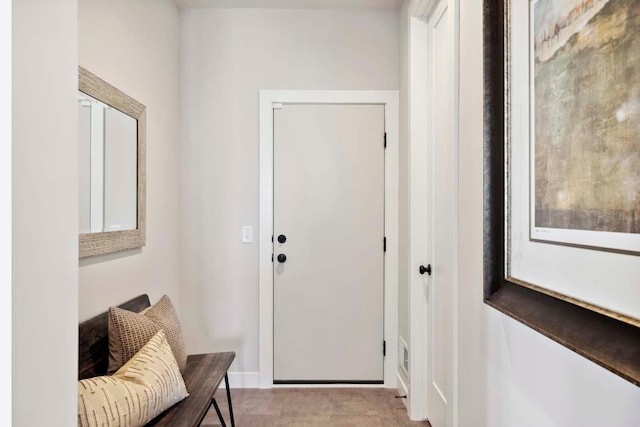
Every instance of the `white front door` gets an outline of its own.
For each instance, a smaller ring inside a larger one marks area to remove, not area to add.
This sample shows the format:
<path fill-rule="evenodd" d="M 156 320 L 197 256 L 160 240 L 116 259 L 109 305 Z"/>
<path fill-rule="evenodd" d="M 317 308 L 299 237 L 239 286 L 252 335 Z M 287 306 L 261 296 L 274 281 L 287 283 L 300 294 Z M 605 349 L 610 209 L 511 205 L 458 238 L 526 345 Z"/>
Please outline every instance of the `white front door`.
<path fill-rule="evenodd" d="M 428 32 L 428 92 L 431 156 L 431 178 L 432 182 L 431 203 L 433 213 L 427 240 L 430 247 L 432 272 L 429 282 L 428 311 L 427 370 L 427 415 L 432 427 L 452 426 L 453 366 L 453 301 L 457 277 L 456 229 L 457 225 L 457 145 L 455 139 L 454 103 L 455 99 L 454 80 L 454 60 L 455 46 L 453 38 L 453 12 L 448 0 L 441 0 L 427 22 Z"/>
<path fill-rule="evenodd" d="M 384 234 L 384 105 L 326 104 L 288 104 L 274 110 L 274 264 L 274 383 L 371 382 L 383 383 Z"/>

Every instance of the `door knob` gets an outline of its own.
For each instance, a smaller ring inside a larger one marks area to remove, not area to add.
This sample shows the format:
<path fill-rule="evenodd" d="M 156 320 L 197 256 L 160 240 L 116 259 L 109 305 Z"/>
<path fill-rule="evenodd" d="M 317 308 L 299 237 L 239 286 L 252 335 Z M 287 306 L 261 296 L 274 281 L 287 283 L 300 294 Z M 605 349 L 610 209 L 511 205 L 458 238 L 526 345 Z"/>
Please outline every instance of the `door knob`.
<path fill-rule="evenodd" d="M 430 264 L 429 263 L 426 267 L 422 265 L 420 265 L 419 269 L 419 273 L 423 276 L 426 272 L 430 277 L 432 273 L 432 269 Z"/>
<path fill-rule="evenodd" d="M 282 234 L 277 237 L 278 242 L 282 244 L 286 242 L 287 239 L 285 235 Z"/>
<path fill-rule="evenodd" d="M 286 262 L 287 257 L 286 256 L 285 254 L 279 254 L 277 257 L 278 262 L 282 263 Z"/>

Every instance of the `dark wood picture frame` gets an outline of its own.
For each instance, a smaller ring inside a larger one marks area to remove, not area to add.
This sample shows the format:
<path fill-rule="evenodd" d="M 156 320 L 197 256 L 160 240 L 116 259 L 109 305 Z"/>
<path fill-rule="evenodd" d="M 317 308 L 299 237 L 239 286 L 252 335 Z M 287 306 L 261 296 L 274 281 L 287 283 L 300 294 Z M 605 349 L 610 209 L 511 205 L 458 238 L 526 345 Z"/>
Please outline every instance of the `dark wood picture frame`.
<path fill-rule="evenodd" d="M 509 0 L 483 0 L 484 86 L 484 300 L 487 304 L 636 385 L 640 387 L 640 327 L 597 309 L 597 307 L 506 277 L 505 271 L 506 259 L 505 240 L 506 234 L 505 193 L 506 129 L 505 122 L 508 118 L 508 66 L 508 41 L 505 37 L 507 28 Z"/>

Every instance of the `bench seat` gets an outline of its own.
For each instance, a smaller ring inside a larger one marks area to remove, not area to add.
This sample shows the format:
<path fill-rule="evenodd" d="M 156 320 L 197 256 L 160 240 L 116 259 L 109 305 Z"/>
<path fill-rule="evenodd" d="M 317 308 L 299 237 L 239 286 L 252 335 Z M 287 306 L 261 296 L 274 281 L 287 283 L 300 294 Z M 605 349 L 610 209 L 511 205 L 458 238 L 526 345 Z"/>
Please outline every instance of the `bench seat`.
<path fill-rule="evenodd" d="M 214 396 L 222 380 L 225 379 L 228 404 L 232 427 L 235 427 L 228 377 L 227 372 L 235 357 L 235 352 L 222 352 L 205 354 L 189 355 L 183 376 L 189 397 L 168 409 L 148 423 L 149 426 L 191 427 L 200 425 L 211 405 L 213 405 L 223 427 L 227 426 Z M 108 342 L 108 316 L 106 312 L 79 324 L 79 355 L 78 380 L 107 374 L 109 353 Z M 150 306 L 149 297 L 145 294 L 124 303 L 118 307 L 131 311 L 140 312 Z"/>
<path fill-rule="evenodd" d="M 212 402 L 213 396 L 220 384 L 235 357 L 234 352 L 202 354 L 188 356 L 186 369 L 183 376 L 189 396 L 163 413 L 146 425 L 150 426 L 192 427 L 200 425 Z"/>

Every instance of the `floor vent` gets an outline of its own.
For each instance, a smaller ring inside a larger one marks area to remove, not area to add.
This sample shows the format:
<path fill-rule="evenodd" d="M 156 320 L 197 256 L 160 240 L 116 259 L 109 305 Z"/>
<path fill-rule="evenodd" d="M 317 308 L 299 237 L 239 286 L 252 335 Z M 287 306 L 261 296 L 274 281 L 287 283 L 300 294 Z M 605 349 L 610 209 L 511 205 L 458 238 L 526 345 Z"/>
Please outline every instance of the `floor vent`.
<path fill-rule="evenodd" d="M 407 377 L 408 379 L 409 369 L 409 353 L 408 346 L 402 337 L 399 337 L 398 359 L 399 365 L 402 369 Z"/>
<path fill-rule="evenodd" d="M 403 347 L 403 367 L 408 374 L 409 368 L 409 353 L 407 348 L 405 347 Z"/>

